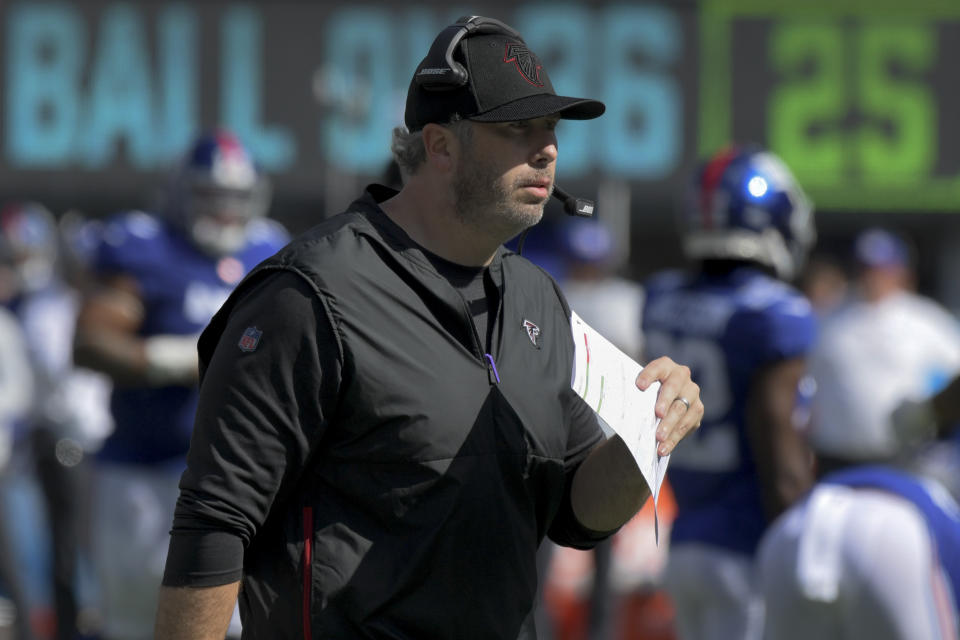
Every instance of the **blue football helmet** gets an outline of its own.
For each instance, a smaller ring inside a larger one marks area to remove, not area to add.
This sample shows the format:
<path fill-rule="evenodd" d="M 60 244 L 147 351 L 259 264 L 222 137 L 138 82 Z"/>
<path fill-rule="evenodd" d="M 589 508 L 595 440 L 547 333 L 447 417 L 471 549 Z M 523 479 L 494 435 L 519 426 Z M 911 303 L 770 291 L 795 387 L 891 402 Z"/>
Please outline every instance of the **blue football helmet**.
<path fill-rule="evenodd" d="M 57 223 L 52 213 L 44 206 L 35 202 L 17 202 L 6 205 L 0 212 L 0 268 L 12 276 L 13 293 L 19 293 L 35 291 L 44 287 L 54 278 L 59 247 L 59 239 Z"/>
<path fill-rule="evenodd" d="M 198 248 L 215 256 L 228 255 L 240 249 L 246 240 L 246 226 L 249 221 L 267 214 L 271 195 L 269 182 L 244 146 L 234 134 L 222 129 L 210 134 L 205 134 L 197 138 L 176 170 L 167 207 L 169 216 L 184 229 Z"/>
<path fill-rule="evenodd" d="M 772 268 L 780 279 L 790 280 L 798 275 L 816 238 L 812 204 L 786 165 L 773 153 L 761 149 L 732 147 L 719 151 L 703 164 L 696 173 L 684 211 L 683 245 L 686 256 L 696 259 L 726 259 L 752 261 Z"/>

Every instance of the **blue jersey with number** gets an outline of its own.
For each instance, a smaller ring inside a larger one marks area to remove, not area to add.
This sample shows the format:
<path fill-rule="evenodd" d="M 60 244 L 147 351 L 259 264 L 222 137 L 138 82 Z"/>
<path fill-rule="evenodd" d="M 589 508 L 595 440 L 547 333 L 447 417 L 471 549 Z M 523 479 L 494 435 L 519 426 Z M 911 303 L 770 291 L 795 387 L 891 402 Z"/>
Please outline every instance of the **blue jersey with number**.
<path fill-rule="evenodd" d="M 843 485 L 855 488 L 873 488 L 899 495 L 913 503 L 923 515 L 935 546 L 937 556 L 949 581 L 956 606 L 960 610 L 960 508 L 950 494 L 939 484 L 924 481 L 899 470 L 880 466 L 862 466 L 836 472 L 823 477 L 822 483 Z"/>
<path fill-rule="evenodd" d="M 142 212 L 129 212 L 109 221 L 94 255 L 93 268 L 102 275 L 123 274 L 137 280 L 144 308 L 144 320 L 139 332 L 140 336 L 169 335 L 198 336 L 235 286 L 249 270 L 281 248 L 289 237 L 275 221 L 258 219 L 249 223 L 246 246 L 232 255 L 216 258 L 200 251 L 182 233 L 159 218 Z M 116 425 L 99 453 L 101 459 L 132 463 L 150 463 L 176 460 L 184 456 L 189 446 L 198 394 L 196 386 L 134 387 L 116 384 L 111 397 L 111 411 Z"/>
<path fill-rule="evenodd" d="M 759 480 L 746 429 L 746 412 L 750 386 L 759 370 L 769 364 L 806 354 L 815 336 L 816 323 L 810 303 L 797 290 L 753 267 L 742 267 L 722 275 L 666 273 L 655 276 L 646 285 L 647 296 L 642 319 L 647 359 L 666 356 L 691 367 L 693 380 L 700 385 L 705 411 L 701 428 L 681 441 L 670 458 L 668 477 L 676 497 L 679 510 L 670 535 L 672 542 L 698 542 L 752 554 L 767 523 L 763 509 Z"/>

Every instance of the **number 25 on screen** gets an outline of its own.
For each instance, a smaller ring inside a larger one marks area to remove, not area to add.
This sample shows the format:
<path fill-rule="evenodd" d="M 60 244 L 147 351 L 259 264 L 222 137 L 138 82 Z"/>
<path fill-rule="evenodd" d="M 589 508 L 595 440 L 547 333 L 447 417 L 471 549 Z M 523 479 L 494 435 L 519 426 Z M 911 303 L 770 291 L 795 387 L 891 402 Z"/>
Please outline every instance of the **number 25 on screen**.
<path fill-rule="evenodd" d="M 937 52 L 936 31 L 918 24 L 868 23 L 849 26 L 834 22 L 777 24 L 770 36 L 770 65 L 782 80 L 771 94 L 768 105 L 768 139 L 773 148 L 779 149 L 805 181 L 820 186 L 832 186 L 857 173 L 864 183 L 914 183 L 927 178 L 936 161 L 937 106 L 923 78 L 935 61 Z"/>

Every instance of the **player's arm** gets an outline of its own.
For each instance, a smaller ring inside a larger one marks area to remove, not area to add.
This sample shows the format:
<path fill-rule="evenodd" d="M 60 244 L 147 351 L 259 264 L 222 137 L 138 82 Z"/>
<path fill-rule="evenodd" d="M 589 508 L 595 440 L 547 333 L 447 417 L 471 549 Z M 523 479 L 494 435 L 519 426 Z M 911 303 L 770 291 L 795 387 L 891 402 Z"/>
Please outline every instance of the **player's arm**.
<path fill-rule="evenodd" d="M 115 275 L 105 279 L 85 298 L 78 315 L 74 346 L 74 360 L 77 365 L 106 373 L 117 386 L 132 385 L 160 386 L 170 384 L 194 384 L 197 378 L 196 336 L 152 336 L 146 339 L 138 335 L 145 314 L 138 284 L 131 276 Z"/>
<path fill-rule="evenodd" d="M 583 526 L 594 531 L 612 531 L 627 522 L 643 505 L 649 495 L 650 491 L 627 446 L 618 435 L 606 440 L 594 448 L 575 473 L 571 490 L 571 502 L 574 515 Z M 689 368 L 678 364 L 665 356 L 647 364 L 636 380 L 637 387 L 644 390 L 657 380 L 661 383 L 655 410 L 661 421 L 657 431 L 658 451 L 660 455 L 668 455 L 680 440 L 699 426 L 704 410 L 699 393 L 699 386 L 691 380 Z M 678 399 L 682 397 L 689 401 L 690 407 Z"/>
<path fill-rule="evenodd" d="M 767 366 L 757 373 L 752 385 L 748 403 L 747 428 L 760 479 L 765 509 L 768 519 L 772 520 L 811 487 L 814 480 L 813 456 L 801 433 L 793 423 L 793 414 L 796 403 L 798 385 L 806 370 L 805 359 L 800 356 L 778 361 Z"/>
<path fill-rule="evenodd" d="M 161 586 L 159 596 L 154 636 L 156 640 L 222 640 L 226 635 L 238 593 L 240 582 L 210 587 L 177 587 Z"/>
<path fill-rule="evenodd" d="M 957 376 L 944 388 L 929 398 L 919 400 L 907 399 L 903 401 L 896 407 L 891 416 L 893 432 L 902 448 L 915 447 L 936 438 L 948 437 L 957 429 L 960 422 L 960 376 Z"/>
<path fill-rule="evenodd" d="M 951 381 L 947 386 L 931 398 L 931 406 L 938 428 L 938 434 L 943 437 L 951 434 L 960 420 L 960 375 Z"/>

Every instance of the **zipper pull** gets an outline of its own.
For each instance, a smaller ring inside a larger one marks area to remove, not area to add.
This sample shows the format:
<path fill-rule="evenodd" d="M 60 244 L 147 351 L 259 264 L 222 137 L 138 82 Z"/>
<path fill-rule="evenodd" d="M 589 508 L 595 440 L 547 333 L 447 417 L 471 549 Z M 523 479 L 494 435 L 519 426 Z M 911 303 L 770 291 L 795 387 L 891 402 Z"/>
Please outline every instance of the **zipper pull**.
<path fill-rule="evenodd" d="M 485 357 L 488 363 L 488 373 L 489 381 L 491 385 L 500 383 L 500 377 L 498 372 L 496 366 L 495 362 L 491 354 L 484 354 Z"/>

